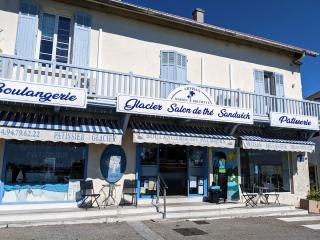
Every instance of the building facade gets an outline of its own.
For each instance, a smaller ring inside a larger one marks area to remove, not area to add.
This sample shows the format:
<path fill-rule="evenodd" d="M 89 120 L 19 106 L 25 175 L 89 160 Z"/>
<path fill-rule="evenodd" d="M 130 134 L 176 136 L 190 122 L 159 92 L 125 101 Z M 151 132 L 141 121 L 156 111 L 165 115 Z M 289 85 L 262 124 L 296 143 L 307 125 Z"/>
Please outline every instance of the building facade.
<path fill-rule="evenodd" d="M 239 183 L 248 189 L 263 187 L 280 192 L 280 202 L 295 204 L 309 192 L 308 154 L 315 151 L 315 144 L 309 140 L 319 128 L 320 104 L 302 99 L 300 65 L 304 56 L 316 57 L 319 53 L 203 23 L 203 11 L 196 9 L 192 20 L 122 2 L 109 0 L 99 1 L 43 1 L 5 0 L 0 2 L 0 77 L 0 95 L 1 99 L 0 128 L 0 200 L 2 204 L 77 202 L 80 179 L 93 179 L 95 191 L 100 192 L 114 184 L 116 201 L 121 202 L 125 182 L 130 180 L 135 184 L 139 199 L 156 196 L 160 177 L 168 186 L 168 195 L 199 196 L 205 200 L 211 185 L 219 185 L 228 199 L 239 200 Z"/>
<path fill-rule="evenodd" d="M 320 189 L 320 150 L 319 152 L 320 145 L 320 141 L 319 132 L 317 135 L 316 133 L 312 139 L 312 141 L 314 141 L 316 145 L 316 151 L 311 154 L 309 160 L 309 168 L 310 184 L 310 188 L 313 189 Z M 305 98 L 311 101 L 315 101 L 320 102 L 320 91 L 317 92 Z"/>

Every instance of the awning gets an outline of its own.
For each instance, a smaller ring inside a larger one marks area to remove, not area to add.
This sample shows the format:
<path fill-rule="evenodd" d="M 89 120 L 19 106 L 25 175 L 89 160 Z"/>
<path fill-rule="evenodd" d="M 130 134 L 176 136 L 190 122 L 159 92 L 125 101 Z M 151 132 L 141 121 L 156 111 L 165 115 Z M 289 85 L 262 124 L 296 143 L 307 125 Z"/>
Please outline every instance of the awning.
<path fill-rule="evenodd" d="M 133 142 L 138 143 L 149 143 L 164 144 L 181 145 L 192 146 L 213 147 L 230 148 L 234 148 L 235 144 L 235 138 L 231 136 L 226 135 L 213 128 L 190 126 L 186 126 L 163 124 L 151 123 L 139 122 L 135 122 L 130 124 L 133 131 Z"/>
<path fill-rule="evenodd" d="M 289 139 L 276 138 L 248 135 L 242 135 L 240 137 L 242 141 L 242 148 L 245 149 L 267 150 L 279 151 L 296 152 L 313 152 L 315 149 L 315 145 L 312 141 L 308 141 Z"/>
<path fill-rule="evenodd" d="M 27 113 L 4 111 L 0 111 L 0 138 L 22 140 L 41 141 L 62 142 L 106 144 L 112 144 L 121 145 L 122 135 L 122 131 L 116 120 L 101 119 L 76 116 L 64 116 L 48 115 L 44 113 Z"/>

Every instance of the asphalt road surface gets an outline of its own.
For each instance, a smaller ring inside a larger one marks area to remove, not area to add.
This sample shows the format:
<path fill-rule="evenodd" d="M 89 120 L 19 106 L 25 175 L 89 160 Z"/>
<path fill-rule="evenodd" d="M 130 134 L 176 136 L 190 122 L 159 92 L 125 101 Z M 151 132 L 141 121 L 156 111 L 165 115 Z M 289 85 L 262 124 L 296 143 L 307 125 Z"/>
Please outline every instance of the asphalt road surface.
<path fill-rule="evenodd" d="M 184 239 L 197 239 L 224 240 L 228 239 L 246 240 L 257 239 L 262 240 L 266 239 L 279 240 L 306 240 L 320 240 L 320 216 L 309 216 L 286 217 L 279 219 L 275 217 L 266 217 L 239 219 L 209 220 L 203 221 L 165 221 L 155 222 L 151 221 L 107 224 L 91 224 L 50 226 L 0 229 L 0 240 L 13 240 L 17 239 L 30 240 L 60 239 L 67 240 L 114 239 L 137 240 L 141 239 L 150 240 L 163 240 L 171 239 L 175 240 Z"/>

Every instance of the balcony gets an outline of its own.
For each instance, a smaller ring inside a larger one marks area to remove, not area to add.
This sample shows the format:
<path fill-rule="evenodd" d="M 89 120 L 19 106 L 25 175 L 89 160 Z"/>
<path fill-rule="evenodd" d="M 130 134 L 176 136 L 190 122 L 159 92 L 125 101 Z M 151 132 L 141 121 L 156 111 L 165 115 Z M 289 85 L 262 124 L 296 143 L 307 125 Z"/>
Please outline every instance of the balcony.
<path fill-rule="evenodd" d="M 85 67 L 80 67 L 72 65 L 38 60 L 23 59 L 16 56 L 12 56 L 0 54 L 0 77 L 13 80 L 54 85 L 65 87 L 72 87 L 87 88 L 89 103 L 115 106 L 117 93 L 156 98 L 166 98 L 169 92 L 182 84 L 171 81 L 137 75 L 130 72 L 124 73 L 93 68 Z M 214 87 L 197 85 L 207 91 L 217 105 L 241 108 L 249 108 L 253 109 L 255 120 L 268 121 L 269 112 L 281 112 L 285 113 L 318 117 L 320 122 L 320 103 L 311 101 L 282 98 L 266 95 L 259 95 L 248 92 Z"/>

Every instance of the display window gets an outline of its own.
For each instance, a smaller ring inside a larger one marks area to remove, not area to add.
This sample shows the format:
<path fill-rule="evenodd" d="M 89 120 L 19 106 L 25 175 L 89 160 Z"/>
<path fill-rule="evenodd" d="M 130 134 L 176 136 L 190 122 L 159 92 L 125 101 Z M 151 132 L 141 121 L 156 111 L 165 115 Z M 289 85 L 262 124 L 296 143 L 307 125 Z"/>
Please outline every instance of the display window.
<path fill-rule="evenodd" d="M 19 141 L 7 141 L 5 145 L 3 172 L 3 176 L 4 188 L 2 202 L 22 202 L 45 201 L 67 201 L 76 200 L 77 189 L 79 186 L 79 180 L 85 179 L 85 168 L 87 160 L 87 146 L 78 144 L 55 143 L 43 142 Z"/>

